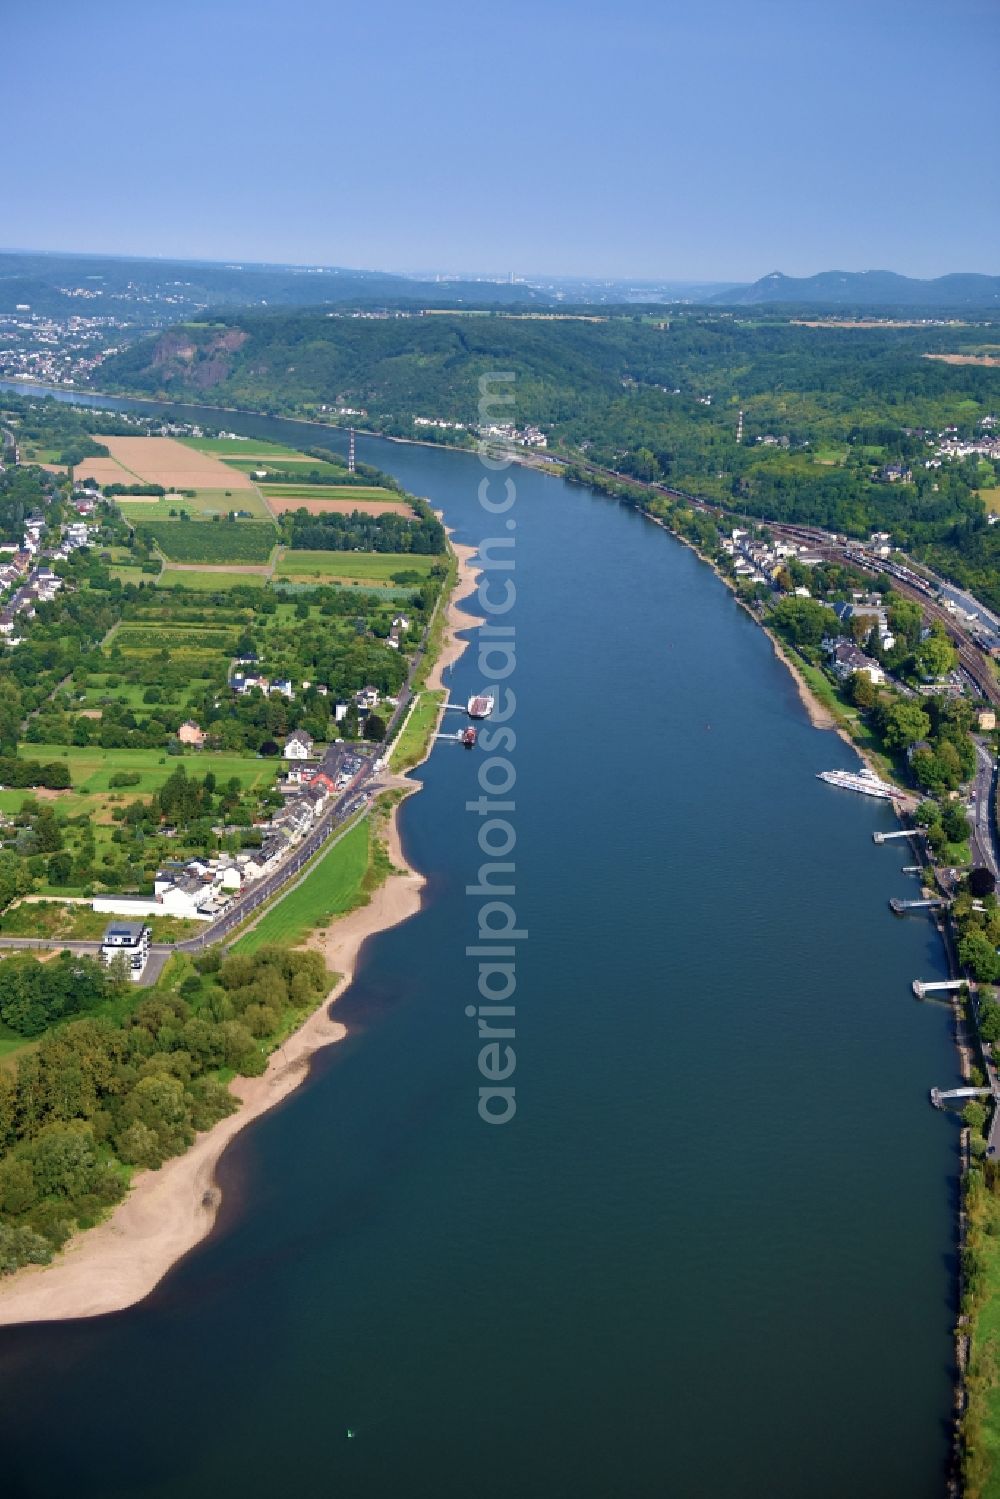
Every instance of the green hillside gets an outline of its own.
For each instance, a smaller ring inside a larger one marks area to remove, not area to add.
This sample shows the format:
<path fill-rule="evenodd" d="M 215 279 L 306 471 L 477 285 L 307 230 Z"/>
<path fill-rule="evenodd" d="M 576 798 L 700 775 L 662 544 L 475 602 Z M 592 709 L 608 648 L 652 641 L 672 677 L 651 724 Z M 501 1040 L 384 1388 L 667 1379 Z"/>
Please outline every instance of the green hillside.
<path fill-rule="evenodd" d="M 803 325 L 768 311 L 734 313 L 692 308 L 557 318 L 502 314 L 356 318 L 322 312 L 247 312 L 205 325 L 181 325 L 112 357 L 101 369 L 101 383 L 123 390 L 301 416 L 339 405 L 365 411 L 364 425 L 387 434 L 469 444 L 479 420 L 482 380 L 498 395 L 513 394 L 512 405 L 495 404 L 487 419 L 541 427 L 552 452 L 635 479 L 666 483 L 763 518 L 801 521 L 856 535 L 887 528 L 904 547 L 932 548 L 935 561 L 962 581 L 995 587 L 1000 538 L 988 530 L 979 491 L 997 487 L 997 464 L 971 459 L 928 468 L 940 431 L 951 426 L 963 437 L 984 436 L 983 419 L 1000 413 L 1000 366 L 946 363 L 927 354 L 995 355 L 999 339 L 989 325 L 845 327 Z M 884 470 L 892 464 L 911 471 L 907 482 L 885 483 Z M 740 410 L 744 413 L 743 442 L 736 443 Z M 417 425 L 415 417 L 460 427 Z"/>

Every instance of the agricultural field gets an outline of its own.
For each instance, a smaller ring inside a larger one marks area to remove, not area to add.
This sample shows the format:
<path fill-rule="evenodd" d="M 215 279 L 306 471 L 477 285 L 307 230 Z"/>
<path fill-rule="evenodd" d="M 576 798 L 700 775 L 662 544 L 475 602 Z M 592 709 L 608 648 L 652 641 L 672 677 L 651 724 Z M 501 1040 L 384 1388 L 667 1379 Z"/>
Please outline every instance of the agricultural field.
<path fill-rule="evenodd" d="M 421 581 L 429 577 L 433 566 L 440 559 L 432 555 L 414 554 L 287 550 L 278 562 L 275 572 L 276 579 L 285 578 L 300 582 L 356 582 L 374 586 L 390 586 L 402 576 L 404 584 L 415 579 Z"/>
<path fill-rule="evenodd" d="M 405 518 L 412 518 L 414 512 L 411 506 L 391 491 L 376 487 L 358 486 L 331 486 L 309 485 L 298 486 L 261 484 L 261 489 L 271 513 L 276 515 L 289 511 L 304 509 L 311 514 L 343 513 L 350 514 L 355 511 L 372 515 L 396 514 Z"/>
<path fill-rule="evenodd" d="M 946 353 L 924 353 L 923 358 L 936 360 L 953 365 L 977 366 L 986 367 L 1000 367 L 1000 357 L 990 352 L 974 354 Z"/>
<path fill-rule="evenodd" d="M 252 477 L 263 472 L 277 476 L 283 473 L 290 473 L 298 482 L 311 483 L 313 474 L 331 482 L 342 480 L 345 472 L 344 468 L 326 461 L 299 455 L 295 457 L 281 457 L 276 461 L 263 456 L 246 458 L 224 458 L 226 466 L 244 472 Z"/>
<path fill-rule="evenodd" d="M 22 436 L 19 441 L 20 461 L 24 463 L 36 464 L 60 470 L 64 467 L 59 461 L 62 450 L 62 446 L 48 446 L 44 444 Z"/>
<path fill-rule="evenodd" d="M 86 679 L 86 685 L 73 687 L 74 711 L 94 712 L 112 703 L 126 706 L 137 714 L 150 713 L 152 706 L 145 701 L 150 685 L 144 682 L 123 681 L 119 673 L 90 673 Z M 184 677 L 184 684 L 181 688 L 160 687 L 160 701 L 169 704 L 174 703 L 181 708 L 193 701 L 211 687 L 220 685 L 223 678 L 223 671 L 221 666 L 210 675 L 202 677 Z"/>
<path fill-rule="evenodd" d="M 109 569 L 111 577 L 125 584 L 132 584 L 137 586 L 143 582 L 152 583 L 159 585 L 160 580 L 156 575 L 144 573 L 140 565 L 112 565 Z"/>
<path fill-rule="evenodd" d="M 279 766 L 276 761 L 266 761 L 255 755 L 202 751 L 183 760 L 157 749 L 107 749 L 97 746 L 42 745 L 29 743 L 19 747 L 19 758 L 43 761 L 61 761 L 69 765 L 73 788 L 70 792 L 45 793 L 45 798 L 60 807 L 71 798 L 101 798 L 114 791 L 109 779 L 117 773 L 137 773 L 140 781 L 126 788 L 128 797 L 147 796 L 158 790 L 182 762 L 192 775 L 212 771 L 220 781 L 238 778 L 244 790 L 257 791 L 265 789 L 272 784 Z M 28 791 L 0 791 L 0 809 L 8 811 L 7 798 L 13 799 L 18 807 Z"/>
<path fill-rule="evenodd" d="M 371 855 L 371 834 L 369 817 L 358 821 L 316 861 L 303 881 L 270 909 L 259 923 L 234 944 L 234 952 L 251 953 L 266 945 L 293 946 L 303 941 L 316 926 L 323 925 L 361 902 L 363 882 L 368 871 Z"/>
<path fill-rule="evenodd" d="M 240 489 L 235 491 L 228 489 L 201 489 L 188 493 L 175 493 L 161 497 L 121 496 L 115 498 L 115 502 L 124 517 L 132 525 L 181 518 L 184 512 L 192 520 L 213 520 L 227 516 L 231 512 L 242 512 L 260 520 L 268 520 L 269 512 L 257 489 Z"/>
<path fill-rule="evenodd" d="M 277 540 L 275 528 L 271 523 L 248 521 L 199 524 L 177 519 L 138 523 L 135 528 L 140 538 L 152 541 L 169 561 L 198 564 L 247 563 L 267 563 Z"/>
<path fill-rule="evenodd" d="M 230 457 L 241 460 L 304 460 L 305 455 L 280 444 L 274 444 L 256 439 L 206 438 L 188 437 L 176 440 L 183 446 L 202 454 L 223 458 Z"/>
<path fill-rule="evenodd" d="M 219 458 L 209 453 L 200 452 L 173 438 L 118 436 L 103 435 L 95 439 L 108 448 L 111 458 L 131 475 L 130 479 L 122 482 L 156 484 L 168 489 L 248 489 L 253 487 L 246 476 L 225 466 Z M 107 460 L 87 460 L 102 463 Z"/>
<path fill-rule="evenodd" d="M 267 568 L 239 569 L 224 568 L 217 571 L 167 565 L 156 581 L 158 588 L 183 588 L 205 593 L 225 591 L 238 587 L 264 588 L 268 580 Z"/>
<path fill-rule="evenodd" d="M 984 488 L 979 491 L 979 496 L 988 510 L 992 513 L 1000 513 L 1000 487 L 995 487 L 991 488 Z"/>
<path fill-rule="evenodd" d="M 397 492 L 380 486 L 337 484 L 314 484 L 262 483 L 261 488 L 266 496 L 279 498 L 284 496 L 335 500 L 348 499 L 367 500 L 388 504 L 402 503 Z M 412 514 L 412 507 L 404 504 L 405 513 Z"/>
<path fill-rule="evenodd" d="M 140 482 L 136 475 L 111 458 L 94 457 L 83 460 L 73 468 L 73 476 L 76 483 L 80 483 L 87 479 L 91 479 L 103 489 L 112 484 L 119 484 L 127 486 Z"/>
<path fill-rule="evenodd" d="M 210 825 L 215 821 L 232 822 L 246 829 L 272 791 L 277 762 L 238 752 L 204 752 L 182 758 L 157 750 L 64 746 L 58 749 L 28 743 L 21 758 L 38 754 L 68 765 L 74 788 L 60 791 L 26 788 L 0 791 L 0 811 L 15 822 L 18 851 L 26 847 L 25 860 L 36 893 L 59 900 L 91 894 L 94 889 L 148 890 L 154 869 L 166 858 L 203 854 L 221 846 Z M 178 777 L 185 790 L 187 814 L 176 815 L 177 830 L 170 838 L 156 836 L 162 812 L 149 804 L 154 795 L 171 797 L 170 808 L 178 808 Z M 210 809 L 203 815 L 196 810 L 203 800 Z M 213 776 L 211 797 L 204 778 Z"/>
<path fill-rule="evenodd" d="M 194 653 L 221 653 L 232 655 L 235 650 L 238 634 L 236 630 L 209 626 L 199 627 L 188 624 L 175 624 L 152 620 L 147 623 L 122 624 L 113 637 L 114 643 L 123 654 L 157 654 L 167 649 L 172 655 Z"/>

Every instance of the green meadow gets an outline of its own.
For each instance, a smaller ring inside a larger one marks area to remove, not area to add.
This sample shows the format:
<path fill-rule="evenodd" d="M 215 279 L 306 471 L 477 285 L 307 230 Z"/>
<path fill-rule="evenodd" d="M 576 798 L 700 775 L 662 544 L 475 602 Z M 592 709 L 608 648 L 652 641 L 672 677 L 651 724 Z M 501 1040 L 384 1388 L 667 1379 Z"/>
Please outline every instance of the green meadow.
<path fill-rule="evenodd" d="M 404 499 L 400 494 L 379 486 L 266 483 L 262 481 L 261 488 L 265 496 L 283 499 L 330 500 L 363 502 L 399 503 Z"/>
<path fill-rule="evenodd" d="M 250 954 L 265 945 L 293 946 L 302 941 L 311 930 L 360 903 L 363 883 L 369 867 L 371 851 L 370 818 L 364 817 L 357 822 L 317 860 L 303 881 L 269 909 L 260 922 L 234 944 L 234 951 Z"/>
<path fill-rule="evenodd" d="M 19 748 L 19 758 L 44 762 L 59 761 L 69 764 L 73 793 L 57 793 L 58 802 L 74 793 L 90 796 L 105 794 L 112 790 L 108 779 L 117 772 L 137 772 L 141 778 L 137 784 L 126 788 L 128 796 L 147 795 L 157 790 L 181 763 L 189 774 L 203 775 L 211 769 L 221 782 L 237 776 L 244 787 L 252 789 L 268 785 L 274 780 L 278 763 L 253 756 L 220 752 L 202 751 L 181 758 L 157 749 L 107 749 L 97 746 L 80 747 L 28 743 Z M 27 790 L 0 792 L 1 798 L 16 797 L 18 807 Z"/>
<path fill-rule="evenodd" d="M 268 580 L 262 573 L 200 571 L 196 569 L 171 567 L 167 565 L 155 581 L 158 588 L 185 588 L 200 592 L 218 592 L 238 587 L 264 588 Z"/>
<path fill-rule="evenodd" d="M 153 500 L 142 500 L 119 497 L 116 502 L 124 517 L 133 525 L 158 521 L 180 520 L 182 510 L 192 520 L 204 521 L 226 516 L 232 511 L 243 511 L 257 519 L 270 520 L 270 515 L 257 489 L 236 488 L 232 490 L 214 489 L 198 489 L 189 494 L 175 492 Z"/>
<path fill-rule="evenodd" d="M 305 456 L 301 452 L 284 446 L 256 439 L 204 438 L 187 437 L 179 439 L 184 445 L 197 451 L 225 458 L 231 456 L 238 459 L 246 455 L 264 455 L 269 461 L 279 458 L 283 460 L 288 459 L 303 460 Z"/>
<path fill-rule="evenodd" d="M 288 550 L 279 560 L 276 570 L 276 577 L 302 580 L 308 578 L 355 581 L 378 585 L 389 585 L 396 574 L 411 573 L 427 578 L 437 558 L 421 554 L 364 553 L 328 551 Z"/>

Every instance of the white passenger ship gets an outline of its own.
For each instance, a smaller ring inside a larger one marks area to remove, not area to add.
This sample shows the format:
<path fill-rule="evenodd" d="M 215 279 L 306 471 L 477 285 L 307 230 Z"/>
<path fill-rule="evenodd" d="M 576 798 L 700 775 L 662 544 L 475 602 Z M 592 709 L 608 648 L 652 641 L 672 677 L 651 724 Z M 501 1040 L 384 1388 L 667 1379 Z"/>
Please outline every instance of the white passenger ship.
<path fill-rule="evenodd" d="M 830 784 L 882 799 L 890 799 L 900 794 L 896 787 L 880 778 L 866 766 L 858 772 L 840 770 L 826 771 L 818 773 L 818 778 Z"/>

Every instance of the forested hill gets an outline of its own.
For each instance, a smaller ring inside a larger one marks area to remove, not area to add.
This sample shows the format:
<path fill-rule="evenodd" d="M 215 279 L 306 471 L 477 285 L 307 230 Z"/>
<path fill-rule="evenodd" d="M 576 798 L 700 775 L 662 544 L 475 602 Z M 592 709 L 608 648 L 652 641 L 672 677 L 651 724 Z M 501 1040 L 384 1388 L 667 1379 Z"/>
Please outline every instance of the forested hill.
<path fill-rule="evenodd" d="M 100 387 L 291 415 L 321 416 L 340 405 L 366 414 L 357 424 L 386 434 L 468 443 L 479 419 L 480 377 L 513 370 L 514 407 L 491 417 L 542 428 L 551 450 L 637 478 L 665 482 L 763 517 L 799 520 L 858 535 L 885 527 L 904 544 L 957 546 L 968 533 L 985 530 L 984 494 L 998 487 L 997 466 L 985 457 L 931 467 L 944 428 L 979 439 L 997 430 L 988 419 L 1000 416 L 1000 363 L 949 363 L 928 354 L 990 360 L 1000 359 L 1000 338 L 991 326 L 853 328 L 803 326 L 769 313 L 748 316 L 693 308 L 555 318 L 509 314 L 415 315 L 376 319 L 322 311 L 233 313 L 206 323 L 181 325 L 107 360 L 95 377 Z M 895 465 L 912 476 L 897 482 L 885 472 Z M 998 528 L 975 547 L 990 553 Z M 744 412 L 743 441 L 736 443 L 738 411 Z"/>
<path fill-rule="evenodd" d="M 791 306 L 858 308 L 907 308 L 926 316 L 945 311 L 973 310 L 983 312 L 1000 309 L 1000 276 L 965 273 L 951 274 L 929 280 L 914 279 L 889 271 L 844 272 L 833 270 L 801 279 L 773 272 L 749 286 L 713 295 L 709 301 L 732 306 L 772 304 Z"/>

